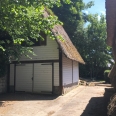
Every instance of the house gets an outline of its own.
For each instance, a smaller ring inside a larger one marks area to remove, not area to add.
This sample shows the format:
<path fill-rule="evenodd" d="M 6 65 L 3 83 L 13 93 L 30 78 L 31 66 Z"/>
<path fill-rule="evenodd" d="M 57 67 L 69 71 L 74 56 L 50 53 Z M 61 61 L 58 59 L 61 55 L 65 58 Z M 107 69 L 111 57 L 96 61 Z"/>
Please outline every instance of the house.
<path fill-rule="evenodd" d="M 53 40 L 47 37 L 45 37 L 45 41 L 44 41 L 33 47 L 33 51 L 35 52 L 36 56 L 32 56 L 31 55 L 32 59 L 30 59 L 24 56 L 20 59 L 20 63 L 22 64 L 17 64 L 16 60 L 15 62 L 14 60 L 10 65 L 9 84 L 10 91 L 22 91 L 36 93 L 48 93 L 59 94 L 63 94 L 65 93 L 79 83 L 79 63 L 85 64 L 83 63 L 85 63 L 77 50 L 72 43 L 69 37 L 61 25 L 56 25 L 52 31 L 55 35 L 60 34 L 64 39 L 64 41 L 63 41 L 59 39 Z M 48 14 L 47 15 L 46 11 L 44 15 L 47 16 Z"/>
<path fill-rule="evenodd" d="M 116 0 L 106 0 L 106 15 L 107 29 L 107 44 L 112 47 L 113 52 L 113 56 L 115 57 L 113 57 L 116 63 L 116 5 L 115 7 L 116 3 Z M 109 75 L 111 82 L 112 85 L 115 89 L 116 91 L 116 64 L 115 64 L 112 69 Z"/>

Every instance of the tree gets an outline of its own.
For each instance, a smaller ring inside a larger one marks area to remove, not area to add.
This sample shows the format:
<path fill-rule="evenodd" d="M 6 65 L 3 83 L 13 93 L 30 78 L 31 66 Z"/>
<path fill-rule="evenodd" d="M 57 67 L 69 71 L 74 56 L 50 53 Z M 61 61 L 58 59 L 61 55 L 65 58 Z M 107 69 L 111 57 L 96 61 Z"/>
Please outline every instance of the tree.
<path fill-rule="evenodd" d="M 13 58 L 17 60 L 21 57 L 22 54 L 27 55 L 28 51 L 30 53 L 32 53 L 32 49 L 33 48 L 29 47 L 22 46 L 22 42 L 25 42 L 28 46 L 32 44 L 32 43 L 31 39 L 35 39 L 37 41 L 39 36 L 40 39 L 44 39 L 41 35 L 40 33 L 42 32 L 46 34 L 51 38 L 54 39 L 54 35 L 52 34 L 51 29 L 57 24 L 62 24 L 55 15 L 49 15 L 47 18 L 43 17 L 44 12 L 45 8 L 47 9 L 52 8 L 55 4 L 55 6 L 59 6 L 61 5 L 60 0 L 54 0 L 56 1 L 51 0 L 47 1 L 48 0 L 4 0 L 0 0 L 0 55 L 2 56 L 0 59 L 0 74 L 4 73 L 2 69 L 6 69 L 6 64 L 9 63 L 10 59 Z M 70 0 L 67 0 L 63 2 L 66 3 L 70 3 Z M 5 68 L 1 68 L 1 67 L 5 67 Z M 47 7 L 47 8 L 45 7 L 46 5 Z M 4 61 L 4 66 L 3 64 Z"/>
<path fill-rule="evenodd" d="M 75 44 L 81 53 L 81 54 L 84 59 L 86 63 L 85 67 L 83 66 L 80 67 L 82 68 L 81 73 L 82 75 L 88 77 L 86 76 L 91 77 L 102 78 L 105 69 L 106 70 L 108 68 L 108 64 L 112 63 L 112 55 L 111 48 L 107 46 L 106 41 L 106 23 L 104 15 L 101 15 L 99 20 L 98 18 L 98 14 L 90 15 L 92 14 L 88 15 L 88 19 L 89 23 L 86 28 L 85 26 L 82 33 L 81 31 L 80 33 L 77 30 L 77 34 L 74 34 L 78 37 L 79 33 L 81 36 L 81 38 L 78 38 Z M 86 73 L 85 75 L 82 74 L 83 70 L 87 72 Z"/>
<path fill-rule="evenodd" d="M 59 20 L 63 22 L 63 26 L 66 31 L 73 42 L 74 38 L 75 40 L 74 34 L 75 36 L 75 32 L 80 25 L 80 24 L 84 25 L 82 23 L 87 21 L 87 16 L 84 12 L 83 14 L 83 10 L 90 8 L 94 3 L 91 1 L 86 4 L 82 1 L 84 0 L 71 0 L 71 2 L 72 3 L 68 4 L 63 3 L 63 0 L 61 2 L 61 7 L 57 8 L 59 7 L 55 7 L 52 9 L 54 13 L 58 16 Z"/>
<path fill-rule="evenodd" d="M 63 25 L 66 31 L 71 39 L 73 43 L 76 47 L 84 60 L 87 63 L 84 65 L 80 65 L 80 76 L 83 77 L 95 77 L 100 78 L 100 76 L 103 77 L 104 70 L 108 67 L 108 63 L 112 63 L 111 59 L 112 59 L 111 55 L 112 53 L 110 48 L 106 45 L 106 40 L 105 42 L 106 36 L 106 27 L 105 18 L 102 14 L 100 20 L 98 18 L 98 14 L 88 14 L 88 15 L 83 12 L 83 10 L 90 8 L 94 3 L 91 1 L 86 4 L 82 1 L 84 0 L 71 0 L 71 4 L 62 4 L 60 8 L 54 7 L 53 10 L 55 14 L 60 18 L 58 19 L 64 23 Z M 86 23 L 87 21 L 87 25 L 85 25 Z"/>

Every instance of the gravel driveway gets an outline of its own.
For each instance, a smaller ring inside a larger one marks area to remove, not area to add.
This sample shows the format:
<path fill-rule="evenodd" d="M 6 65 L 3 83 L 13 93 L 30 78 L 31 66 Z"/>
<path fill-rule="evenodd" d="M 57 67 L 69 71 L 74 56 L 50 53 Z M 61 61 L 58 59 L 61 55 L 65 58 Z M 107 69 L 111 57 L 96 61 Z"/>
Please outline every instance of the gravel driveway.
<path fill-rule="evenodd" d="M 109 96 L 111 96 L 111 93 L 106 93 L 106 89 L 108 90 L 113 89 L 105 86 L 79 86 L 70 92 L 65 95 L 61 96 L 45 95 L 21 94 L 23 93 L 13 94 L 8 94 L 0 95 L 0 116 L 107 116 L 106 112 L 107 112 L 106 108 L 108 100 L 109 100 Z M 105 98 L 104 96 L 105 94 Z"/>

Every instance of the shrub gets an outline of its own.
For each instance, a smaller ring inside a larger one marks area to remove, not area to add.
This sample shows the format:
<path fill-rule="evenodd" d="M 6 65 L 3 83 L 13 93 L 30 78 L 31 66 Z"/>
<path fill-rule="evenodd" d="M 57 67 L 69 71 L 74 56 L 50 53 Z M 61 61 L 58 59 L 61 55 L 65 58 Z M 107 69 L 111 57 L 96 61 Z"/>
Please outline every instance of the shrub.
<path fill-rule="evenodd" d="M 110 83 L 110 77 L 109 79 L 108 75 L 110 72 L 110 70 L 105 70 L 104 73 L 104 79 L 106 83 Z"/>

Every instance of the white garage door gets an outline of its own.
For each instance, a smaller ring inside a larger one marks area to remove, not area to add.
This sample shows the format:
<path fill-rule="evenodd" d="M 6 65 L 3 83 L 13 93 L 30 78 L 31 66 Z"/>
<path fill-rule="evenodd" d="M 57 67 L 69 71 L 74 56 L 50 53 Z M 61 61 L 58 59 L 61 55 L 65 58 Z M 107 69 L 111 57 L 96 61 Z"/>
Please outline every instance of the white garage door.
<path fill-rule="evenodd" d="M 52 65 L 49 63 L 35 63 L 34 66 L 34 84 L 33 82 L 34 86 L 33 91 L 36 92 L 52 92 Z"/>
<path fill-rule="evenodd" d="M 15 91 L 19 91 L 32 92 L 32 83 L 33 71 L 32 73 L 33 69 L 32 71 L 33 67 L 33 64 L 20 64 L 22 65 L 17 65 L 16 68 L 16 79 L 15 83 L 16 87 L 15 85 Z"/>

